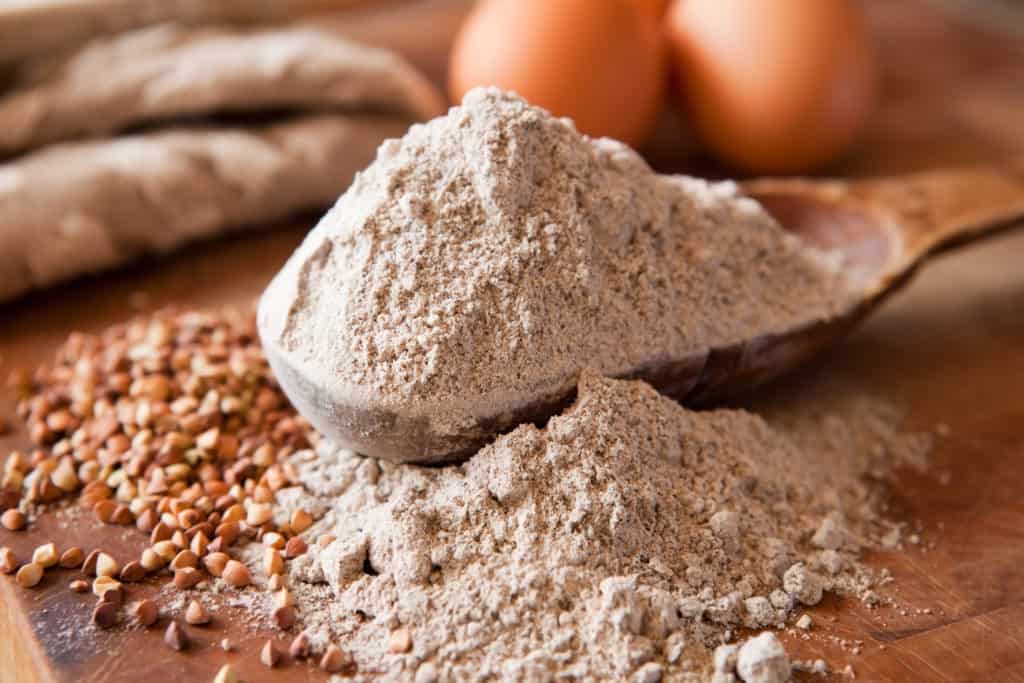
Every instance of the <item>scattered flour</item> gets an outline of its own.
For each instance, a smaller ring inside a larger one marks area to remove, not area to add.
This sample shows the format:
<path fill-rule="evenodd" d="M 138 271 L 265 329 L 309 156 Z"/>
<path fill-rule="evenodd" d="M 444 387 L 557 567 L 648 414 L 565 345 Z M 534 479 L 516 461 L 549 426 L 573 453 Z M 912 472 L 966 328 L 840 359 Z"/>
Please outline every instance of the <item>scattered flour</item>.
<path fill-rule="evenodd" d="M 311 540 L 328 533 L 336 539 L 323 549 L 313 542 L 308 553 L 290 565 L 302 623 L 318 647 L 336 641 L 353 655 L 364 680 L 549 680 L 553 678 L 706 681 L 716 669 L 709 654 L 738 628 L 777 627 L 788 621 L 797 605 L 818 603 L 824 591 L 855 593 L 869 590 L 879 579 L 857 562 L 856 549 L 847 543 L 823 550 L 814 541 L 825 520 L 842 520 L 844 531 L 867 539 L 875 519 L 869 507 L 842 505 L 861 485 L 856 478 L 811 486 L 797 474 L 820 455 L 808 454 L 753 413 L 731 410 L 690 412 L 642 383 L 607 379 L 587 370 L 582 376 L 576 403 L 542 428 L 527 424 L 500 438 L 460 466 L 426 467 L 378 461 L 323 444 L 318 455 L 308 452 L 295 456 L 305 488 L 284 494 L 292 502 L 320 510 L 322 517 L 308 533 Z M 773 634 L 720 653 L 721 680 L 786 681 L 790 664 Z M 389 634 L 402 626 L 412 632 L 412 649 L 403 655 L 388 652 Z M 836 571 L 817 571 L 824 551 L 843 558 Z"/>

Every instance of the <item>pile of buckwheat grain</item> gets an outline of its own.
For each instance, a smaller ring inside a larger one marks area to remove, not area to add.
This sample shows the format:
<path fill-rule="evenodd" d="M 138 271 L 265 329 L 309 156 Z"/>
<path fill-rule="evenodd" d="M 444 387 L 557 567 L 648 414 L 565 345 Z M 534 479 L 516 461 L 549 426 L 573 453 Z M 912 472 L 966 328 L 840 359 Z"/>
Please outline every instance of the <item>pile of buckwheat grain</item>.
<path fill-rule="evenodd" d="M 294 600 L 282 578 L 285 563 L 305 553 L 308 546 L 301 534 L 313 523 L 309 512 L 295 508 L 284 518 L 275 502 L 276 492 L 296 484 L 296 471 L 286 458 L 317 440 L 307 422 L 293 412 L 270 374 L 258 342 L 252 315 L 169 310 L 111 327 L 98 336 L 74 334 L 60 347 L 52 364 L 38 368 L 34 374 L 13 373 L 8 385 L 21 396 L 16 413 L 23 419 L 35 449 L 8 453 L 2 468 L 2 525 L 9 531 L 23 531 L 46 505 L 72 495 L 103 524 L 134 526 L 149 537 L 149 544 L 138 557 L 115 557 L 101 548 L 68 547 L 60 553 L 53 542 L 40 545 L 30 558 L 17 558 L 8 547 L 0 548 L 0 572 L 14 574 L 18 585 L 31 589 L 51 567 L 80 570 L 83 577 L 70 581 L 70 591 L 92 591 L 98 599 L 91 620 L 102 629 L 127 620 L 148 627 L 157 623 L 162 609 L 152 600 L 125 603 L 130 585 L 152 575 L 166 575 L 176 592 L 200 591 L 218 586 L 242 590 L 252 583 L 255 570 L 270 577 L 263 585 L 274 593 L 272 619 L 279 629 L 289 631 L 296 620 Z M 198 626 L 210 620 L 201 603 L 191 600 L 181 614 L 173 614 L 164 637 L 169 648 L 183 651 L 190 641 L 183 622 Z M 324 647 L 320 666 L 333 672 L 346 665 L 338 647 Z M 239 548 L 249 542 L 260 549 L 256 561 L 240 562 Z M 264 662 L 274 666 L 278 660 L 272 641 L 265 647 Z"/>

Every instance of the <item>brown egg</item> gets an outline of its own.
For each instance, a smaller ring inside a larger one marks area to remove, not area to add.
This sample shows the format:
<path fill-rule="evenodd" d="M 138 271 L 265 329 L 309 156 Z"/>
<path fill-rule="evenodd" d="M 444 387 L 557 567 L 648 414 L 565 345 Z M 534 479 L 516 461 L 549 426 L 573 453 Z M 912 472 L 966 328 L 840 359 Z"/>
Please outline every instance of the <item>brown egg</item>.
<path fill-rule="evenodd" d="M 874 60 L 863 17 L 855 2 L 844 0 L 675 0 L 666 14 L 673 65 L 681 98 L 703 143 L 721 159 L 752 172 L 803 172 L 833 159 L 849 145 L 865 121 L 873 102 Z"/>
<path fill-rule="evenodd" d="M 664 14 L 668 4 L 668 0 L 632 0 L 637 6 L 651 13 L 655 16 L 659 18 Z"/>
<path fill-rule="evenodd" d="M 450 61 L 449 86 L 452 99 L 457 102 L 474 86 L 493 85 L 516 92 L 533 104 L 544 107 L 555 114 L 572 118 L 580 131 L 592 136 L 609 136 L 635 146 L 642 144 L 652 131 L 663 102 L 666 82 L 667 56 L 656 12 L 640 8 L 640 0 L 483 0 L 467 20 L 454 45 Z"/>

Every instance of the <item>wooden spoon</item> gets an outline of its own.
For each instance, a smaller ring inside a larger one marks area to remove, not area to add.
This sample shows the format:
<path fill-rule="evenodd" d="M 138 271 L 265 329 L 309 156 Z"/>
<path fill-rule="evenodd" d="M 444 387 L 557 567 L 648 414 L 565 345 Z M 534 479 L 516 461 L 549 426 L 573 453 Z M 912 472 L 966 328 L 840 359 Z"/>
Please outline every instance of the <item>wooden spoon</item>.
<path fill-rule="evenodd" d="M 645 380 L 664 393 L 690 405 L 704 403 L 746 390 L 789 370 L 848 333 L 890 294 L 906 283 L 921 264 L 939 252 L 990 234 L 1024 219 L 1024 160 L 995 167 L 941 171 L 886 179 L 857 181 L 757 180 L 744 186 L 784 227 L 815 247 L 838 251 L 856 290 L 848 309 L 832 320 L 810 320 L 781 334 L 757 336 L 731 346 L 715 348 L 667 363 L 638 369 L 626 376 Z M 428 419 L 384 408 L 355 392 L 336 396 L 291 362 L 270 343 L 264 348 L 283 388 L 301 412 L 332 441 L 366 454 L 398 462 L 436 462 L 464 458 L 496 435 L 524 422 L 542 422 L 574 399 L 574 390 L 486 418 L 457 433 L 434 431 Z M 473 413 L 487 415 L 495 410 L 474 403 Z"/>

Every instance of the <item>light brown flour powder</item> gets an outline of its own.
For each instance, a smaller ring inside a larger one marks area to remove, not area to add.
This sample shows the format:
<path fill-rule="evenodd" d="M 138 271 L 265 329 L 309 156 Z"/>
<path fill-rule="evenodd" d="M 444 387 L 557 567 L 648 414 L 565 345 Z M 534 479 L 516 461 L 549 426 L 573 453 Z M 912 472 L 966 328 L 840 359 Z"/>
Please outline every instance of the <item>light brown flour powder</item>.
<path fill-rule="evenodd" d="M 862 594 L 879 580 L 857 562 L 858 547 L 870 541 L 876 521 L 858 472 L 851 467 L 830 478 L 822 477 L 819 452 L 807 452 L 751 412 L 727 410 L 692 412 L 665 398 L 643 383 L 605 379 L 589 371 L 583 375 L 576 404 L 542 428 L 523 424 L 459 466 L 436 468 L 392 464 L 329 448 L 299 457 L 304 490 L 282 491 L 278 499 L 323 516 L 308 534 L 337 537 L 325 550 L 315 546 L 291 568 L 301 619 L 318 645 L 337 640 L 354 656 L 363 680 L 549 680 L 559 678 L 705 681 L 712 671 L 711 651 L 739 627 L 771 627 L 785 623 L 799 606 L 817 604 L 825 590 Z M 403 628 L 412 635 L 409 653 L 389 653 L 389 638 Z M 751 653 L 738 669 L 755 667 Z"/>
<path fill-rule="evenodd" d="M 584 365 L 611 377 L 832 314 L 847 301 L 843 280 L 824 258 L 784 232 L 754 201 L 740 196 L 734 184 L 655 174 L 630 148 L 609 139 L 588 139 L 570 123 L 496 89 L 477 89 L 445 116 L 412 128 L 403 139 L 389 141 L 297 251 L 263 296 L 259 325 L 264 342 L 327 387 L 324 394 L 401 412 L 427 421 L 435 433 L 461 434 L 482 422 L 545 398 L 567 394 Z M 310 420 L 326 434 L 336 436 L 331 418 L 308 411 Z M 324 403 L 319 397 L 297 403 L 302 409 Z"/>

